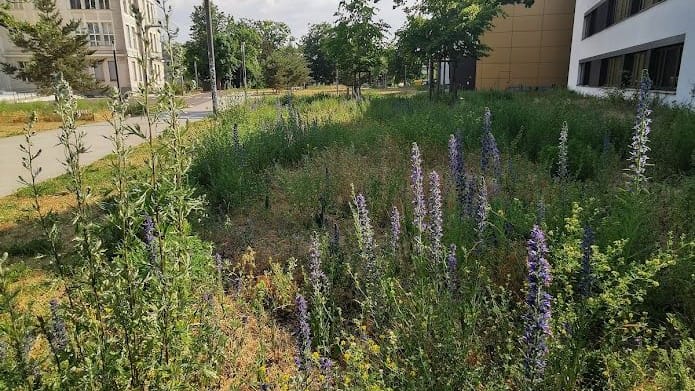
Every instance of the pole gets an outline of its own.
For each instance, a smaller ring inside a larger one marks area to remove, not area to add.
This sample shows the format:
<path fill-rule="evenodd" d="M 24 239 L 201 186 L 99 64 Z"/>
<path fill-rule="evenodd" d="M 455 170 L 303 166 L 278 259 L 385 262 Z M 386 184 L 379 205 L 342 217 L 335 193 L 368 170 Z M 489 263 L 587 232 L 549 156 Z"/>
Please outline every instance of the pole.
<path fill-rule="evenodd" d="M 211 0 L 204 0 L 204 7 L 206 12 L 207 34 L 208 32 L 207 42 L 208 46 L 209 66 L 210 79 L 213 114 L 217 115 L 218 111 L 218 104 L 217 85 L 216 74 L 213 31 L 211 8 Z"/>
<path fill-rule="evenodd" d="M 113 52 L 113 58 L 115 66 L 116 80 L 117 85 L 118 93 L 120 96 L 121 90 L 121 86 L 119 72 L 117 58 L 115 41 L 112 48 Z"/>
<path fill-rule="evenodd" d="M 197 88 L 200 88 L 199 75 L 198 73 L 197 60 L 194 60 L 194 70 L 196 85 Z"/>
<path fill-rule="evenodd" d="M 242 60 L 243 80 L 244 92 L 245 102 L 247 99 L 247 72 L 246 68 L 245 51 L 245 42 L 242 42 L 241 46 L 242 56 Z"/>

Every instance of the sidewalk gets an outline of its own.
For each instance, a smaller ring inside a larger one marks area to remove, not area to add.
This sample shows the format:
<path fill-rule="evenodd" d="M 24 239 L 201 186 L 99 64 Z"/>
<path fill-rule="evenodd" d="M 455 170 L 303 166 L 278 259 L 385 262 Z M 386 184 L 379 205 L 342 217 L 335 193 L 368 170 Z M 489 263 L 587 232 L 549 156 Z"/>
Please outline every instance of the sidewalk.
<path fill-rule="evenodd" d="M 25 142 L 24 136 L 14 136 L 0 139 L 0 181 L 0 197 L 10 195 L 22 187 L 18 180 L 19 175 L 26 177 L 27 173 L 21 162 L 22 154 L 19 149 L 19 145 Z M 42 153 L 36 160 L 36 167 L 42 167 L 42 171 L 38 180 L 43 181 L 57 177 L 64 173 L 65 169 L 60 162 L 64 160 L 63 146 L 58 145 L 59 128 L 58 130 L 45 131 L 37 133 L 33 138 L 35 150 L 41 149 Z M 112 145 L 108 137 L 112 135 L 112 128 L 108 121 L 81 126 L 77 128 L 86 132 L 85 144 L 89 146 L 89 151 L 81 156 L 81 163 L 85 166 L 98 160 L 112 152 Z M 206 118 L 212 111 L 210 98 L 200 95 L 187 100 L 191 106 L 183 110 L 182 123 L 188 120 L 195 122 Z M 140 124 L 142 128 L 146 129 L 146 120 L 141 117 L 134 117 L 127 120 L 128 124 Z M 126 143 L 132 146 L 137 145 L 145 141 L 135 136 L 130 136 Z"/>

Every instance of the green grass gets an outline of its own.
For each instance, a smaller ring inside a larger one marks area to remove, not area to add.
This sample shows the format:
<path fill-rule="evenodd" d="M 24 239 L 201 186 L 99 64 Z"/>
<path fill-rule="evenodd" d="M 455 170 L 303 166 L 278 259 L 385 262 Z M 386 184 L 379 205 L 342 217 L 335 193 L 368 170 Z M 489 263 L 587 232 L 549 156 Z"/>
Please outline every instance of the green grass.
<path fill-rule="evenodd" d="M 692 384 L 693 372 L 668 376 L 666 370 L 683 371 L 683 366 L 667 369 L 665 362 L 617 341 L 628 336 L 610 330 L 610 321 L 632 328 L 622 315 L 644 320 L 649 334 L 682 323 L 685 330 L 672 340 L 655 337 L 648 342 L 668 356 L 684 354 L 675 347 L 691 343 L 695 324 L 694 254 L 695 180 L 693 163 L 695 112 L 656 106 L 653 114 L 648 193 L 636 194 L 625 191 L 625 169 L 635 113 L 632 102 L 609 101 L 583 97 L 564 91 L 520 93 L 492 92 L 464 93 L 457 102 L 429 102 L 425 96 L 374 96 L 361 104 L 325 95 L 294 99 L 293 104 L 305 126 L 296 127 L 295 115 L 272 99 L 226 112 L 217 127 L 204 134 L 194 148 L 193 183 L 209 202 L 209 217 L 196 226 L 199 232 L 233 260 L 252 246 L 263 269 L 264 259 L 305 259 L 313 231 L 329 237 L 336 223 L 342 235 L 340 253 L 325 252 L 324 263 L 338 291 L 326 300 L 341 309 L 343 322 L 328 335 L 350 341 L 352 318 L 366 315 L 353 307 L 362 297 L 352 281 L 365 282 L 351 210 L 351 185 L 366 196 L 383 269 L 381 307 L 373 312 L 374 320 L 359 318 L 382 350 L 397 349 L 395 355 L 367 353 L 370 341 L 355 345 L 363 360 L 395 377 L 387 380 L 351 367 L 348 357 L 341 367 L 343 375 L 373 380 L 369 385 L 385 383 L 403 389 L 465 387 L 483 383 L 489 390 L 516 382 L 522 371 L 517 342 L 521 320 L 525 287 L 525 242 L 532 225 L 539 220 L 538 202 L 544 203 L 543 224 L 551 245 L 551 265 L 557 265 L 558 283 L 576 284 L 572 263 L 565 265 L 563 259 L 580 251 L 576 231 L 586 224 L 595 229 L 597 248 L 608 257 L 600 278 L 608 284 L 602 301 L 624 303 L 621 315 L 602 309 L 592 317 L 584 313 L 575 338 L 557 336 L 551 351 L 551 376 L 535 389 L 584 389 L 592 385 L 609 389 L 654 389 Z M 425 171 L 436 170 L 443 176 L 445 210 L 445 243 L 455 243 L 460 250 L 461 276 L 469 302 L 458 304 L 438 295 L 437 278 L 410 253 L 395 258 L 388 253 L 389 212 L 395 204 L 404 214 L 405 237 L 413 236 L 409 157 L 411 142 L 417 142 L 423 154 Z M 473 220 L 460 218 L 448 166 L 447 141 L 450 134 L 462 133 L 467 170 L 479 174 L 481 123 L 485 106 L 493 112 L 493 132 L 502 153 L 502 177 L 492 197 L 486 246 L 480 250 Z M 569 181 L 562 183 L 555 179 L 559 131 L 564 120 L 569 123 Z M 641 268 L 659 265 L 660 254 L 673 243 L 674 265 L 654 273 L 655 287 L 648 284 L 650 272 Z M 384 366 L 387 357 L 417 374 L 411 379 Z M 557 317 L 572 317 L 579 309 L 558 303 Z M 238 123 L 242 147 L 233 144 L 232 125 Z M 379 337 L 391 332 L 398 336 L 397 348 Z M 472 317 L 469 330 L 454 317 Z M 497 354 L 518 359 L 509 363 Z M 567 295 L 558 286 L 553 295 Z M 624 283 L 626 291 L 611 288 Z"/>

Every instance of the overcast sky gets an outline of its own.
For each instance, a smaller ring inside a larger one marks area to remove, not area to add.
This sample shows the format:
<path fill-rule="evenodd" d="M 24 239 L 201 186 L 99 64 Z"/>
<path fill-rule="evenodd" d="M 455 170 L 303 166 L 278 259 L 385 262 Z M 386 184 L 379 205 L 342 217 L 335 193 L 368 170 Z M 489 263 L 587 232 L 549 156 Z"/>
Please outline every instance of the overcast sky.
<path fill-rule="evenodd" d="M 339 0 L 213 0 L 213 2 L 225 12 L 231 15 L 236 19 L 244 18 L 257 19 L 266 19 L 285 22 L 290 26 L 294 37 L 301 38 L 308 30 L 309 24 L 324 22 L 331 22 L 335 20 L 334 14 L 338 8 Z M 188 39 L 190 24 L 190 15 L 194 4 L 202 4 L 202 0 L 172 0 L 174 12 L 173 21 L 180 29 L 180 35 L 179 40 L 184 41 Z M 403 25 L 405 17 L 401 9 L 393 10 L 393 0 L 381 0 L 376 4 L 380 9 L 379 16 L 391 26 L 391 30 L 395 31 Z"/>

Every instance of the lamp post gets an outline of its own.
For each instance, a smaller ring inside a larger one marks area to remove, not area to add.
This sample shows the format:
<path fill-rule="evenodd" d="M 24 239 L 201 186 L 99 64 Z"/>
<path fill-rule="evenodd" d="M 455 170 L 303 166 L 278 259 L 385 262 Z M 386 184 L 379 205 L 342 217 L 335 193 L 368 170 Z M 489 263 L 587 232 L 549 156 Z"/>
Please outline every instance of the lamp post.
<path fill-rule="evenodd" d="M 121 87 L 119 71 L 117 59 L 116 46 L 115 39 L 112 44 L 112 51 L 114 64 L 114 68 L 116 76 L 116 80 L 118 92 L 119 96 L 121 93 Z"/>

